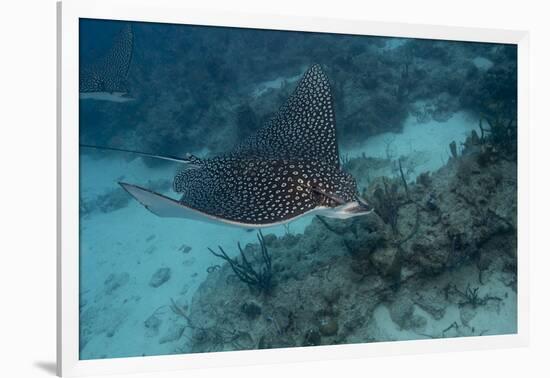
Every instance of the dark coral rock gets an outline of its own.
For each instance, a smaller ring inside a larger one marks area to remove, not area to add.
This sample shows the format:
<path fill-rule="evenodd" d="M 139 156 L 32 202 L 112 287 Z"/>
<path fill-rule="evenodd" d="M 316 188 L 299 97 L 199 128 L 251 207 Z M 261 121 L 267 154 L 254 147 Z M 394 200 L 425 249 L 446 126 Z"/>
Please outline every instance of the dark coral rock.
<path fill-rule="evenodd" d="M 426 208 L 430 210 L 431 211 L 435 211 L 439 209 L 438 204 L 437 198 L 435 194 L 436 193 L 430 193 L 428 196 L 428 197 L 425 204 Z"/>
<path fill-rule="evenodd" d="M 327 288 L 325 292 L 323 293 L 323 297 L 328 304 L 331 305 L 335 304 L 340 299 L 342 295 L 342 291 L 340 288 L 336 287 L 337 288 Z"/>
<path fill-rule="evenodd" d="M 182 244 L 178 250 L 182 252 L 183 254 L 187 254 L 187 253 L 191 252 L 192 248 L 192 247 L 185 244 Z"/>
<path fill-rule="evenodd" d="M 417 238 L 413 243 L 411 247 L 414 261 L 419 264 L 423 271 L 428 274 L 436 274 L 441 272 L 446 266 L 449 256 L 448 245 L 439 244 L 435 241 L 431 241 L 424 238 Z"/>
<path fill-rule="evenodd" d="M 157 288 L 163 284 L 170 279 L 171 275 L 171 271 L 170 268 L 159 268 L 153 275 L 150 280 L 149 285 L 155 288 Z"/>
<path fill-rule="evenodd" d="M 384 244 L 385 240 L 386 240 L 386 236 L 383 232 L 371 232 L 365 235 L 362 239 L 362 247 L 370 252 L 372 252 L 379 247 Z"/>
<path fill-rule="evenodd" d="M 285 307 L 281 306 L 276 308 L 270 318 L 274 324 L 277 332 L 280 333 L 286 333 L 293 325 L 294 320 L 294 316 L 292 312 Z"/>
<path fill-rule="evenodd" d="M 241 311 L 246 315 L 248 319 L 252 320 L 258 318 L 258 316 L 262 314 L 262 309 L 256 302 L 252 301 L 248 302 L 245 302 L 241 307 Z"/>
<path fill-rule="evenodd" d="M 293 339 L 288 336 L 276 334 L 268 334 L 264 334 L 260 339 L 258 343 L 258 349 L 262 349 L 283 348 L 292 347 L 297 346 Z"/>
<path fill-rule="evenodd" d="M 287 234 L 283 236 L 281 240 L 282 243 L 281 244 L 287 248 L 293 247 L 295 245 L 299 242 L 302 235 L 300 234 L 294 235 L 296 234 Z"/>
<path fill-rule="evenodd" d="M 355 316 L 351 317 L 351 319 L 345 322 L 344 325 L 344 329 L 346 333 L 351 333 L 364 324 L 366 319 L 359 313 Z"/>
<path fill-rule="evenodd" d="M 158 318 L 155 314 L 154 314 L 145 320 L 144 325 L 148 330 L 147 332 L 147 336 L 156 336 L 158 333 L 160 325 L 162 324 L 162 320 Z"/>
<path fill-rule="evenodd" d="M 272 246 L 276 243 L 277 239 L 277 236 L 274 234 L 268 234 L 264 236 L 264 241 L 266 246 Z"/>
<path fill-rule="evenodd" d="M 351 276 L 351 280 L 354 282 L 359 282 L 363 280 L 367 274 L 368 274 L 372 271 L 376 271 L 372 268 L 372 264 L 368 258 L 353 258 L 351 268 L 352 272 L 356 274 Z"/>
<path fill-rule="evenodd" d="M 415 293 L 413 297 L 414 303 L 435 318 L 434 319 L 438 320 L 442 319 L 445 314 L 447 304 L 444 297 L 443 293 L 440 291 L 435 291 L 426 289 Z"/>
<path fill-rule="evenodd" d="M 322 336 L 333 336 L 337 334 L 338 332 L 339 327 L 337 319 L 336 319 L 332 317 L 327 317 L 321 319 L 319 327 L 319 332 L 320 332 Z"/>
<path fill-rule="evenodd" d="M 181 325 L 177 325 L 173 327 L 167 330 L 167 331 L 159 340 L 159 344 L 162 344 L 176 341 L 180 339 L 183 334 L 185 330 L 185 326 Z"/>
<path fill-rule="evenodd" d="M 105 291 L 107 294 L 111 294 L 120 287 L 126 284 L 129 280 L 129 274 L 125 272 L 119 274 L 111 273 L 104 282 Z"/>
<path fill-rule="evenodd" d="M 373 264 L 382 275 L 392 275 L 399 271 L 400 265 L 400 255 L 398 249 L 394 247 L 389 247 L 387 248 L 381 248 L 377 250 L 371 254 L 370 258 Z"/>
<path fill-rule="evenodd" d="M 428 171 L 429 172 L 424 172 L 417 176 L 416 181 L 416 183 L 426 188 L 430 186 L 432 182 L 432 180 L 430 176 L 430 172 Z"/>
<path fill-rule="evenodd" d="M 426 318 L 422 316 L 414 314 L 414 302 L 406 296 L 402 296 L 393 301 L 389 306 L 389 310 L 391 319 L 402 329 L 406 329 L 421 330 L 426 326 L 427 322 Z"/>
<path fill-rule="evenodd" d="M 303 346 L 316 346 L 321 344 L 321 333 L 316 329 L 310 329 L 305 333 L 304 337 Z"/>

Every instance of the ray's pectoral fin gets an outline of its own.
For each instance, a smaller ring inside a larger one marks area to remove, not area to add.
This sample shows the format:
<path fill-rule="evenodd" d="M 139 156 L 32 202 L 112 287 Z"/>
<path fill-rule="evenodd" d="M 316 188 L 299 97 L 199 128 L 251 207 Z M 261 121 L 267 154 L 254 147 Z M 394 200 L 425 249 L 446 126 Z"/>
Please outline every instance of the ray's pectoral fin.
<path fill-rule="evenodd" d="M 140 203 L 151 212 L 160 217 L 182 218 L 204 220 L 205 216 L 203 213 L 188 207 L 173 199 L 158 193 L 130 184 L 119 182 L 119 185 Z"/>

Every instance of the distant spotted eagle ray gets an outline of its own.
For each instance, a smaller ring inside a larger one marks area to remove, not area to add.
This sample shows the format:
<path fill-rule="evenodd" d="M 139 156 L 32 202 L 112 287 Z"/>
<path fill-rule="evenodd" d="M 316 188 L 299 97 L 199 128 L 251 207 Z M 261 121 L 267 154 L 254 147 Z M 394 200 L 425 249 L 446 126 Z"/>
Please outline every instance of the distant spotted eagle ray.
<path fill-rule="evenodd" d="M 106 53 L 97 60 L 89 64 L 82 62 L 79 74 L 79 87 L 80 99 L 85 100 L 97 100 L 117 102 L 124 102 L 133 100 L 127 94 L 126 81 L 132 59 L 133 51 L 133 32 L 131 24 L 127 23 L 122 29 L 115 38 L 111 47 Z"/>
<path fill-rule="evenodd" d="M 184 163 L 184 168 L 179 171 L 172 182 L 174 191 L 181 194 L 181 198 L 177 200 L 128 183 L 119 183 L 125 190 L 150 211 L 161 217 L 175 217 L 220 222 L 250 228 L 264 227 L 287 223 L 307 214 L 314 214 L 343 219 L 370 213 L 373 209 L 358 195 L 355 178 L 341 169 L 336 137 L 335 120 L 331 91 L 327 77 L 319 65 L 313 65 L 304 75 L 296 89 L 287 102 L 266 125 L 231 151 L 216 157 L 203 159 L 193 156 L 183 159 L 168 157 L 163 158 Z"/>

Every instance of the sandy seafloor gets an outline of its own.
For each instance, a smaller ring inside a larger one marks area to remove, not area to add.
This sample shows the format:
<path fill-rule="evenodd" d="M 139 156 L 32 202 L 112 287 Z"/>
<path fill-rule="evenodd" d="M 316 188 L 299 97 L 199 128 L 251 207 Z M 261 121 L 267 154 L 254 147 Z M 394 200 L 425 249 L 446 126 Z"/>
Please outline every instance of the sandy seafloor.
<path fill-rule="evenodd" d="M 182 307 L 189 306 L 196 290 L 207 275 L 207 267 L 222 263 L 206 250 L 221 245 L 230 253 L 236 253 L 236 245 L 257 241 L 255 232 L 239 228 L 180 219 L 163 219 L 152 214 L 132 199 L 123 207 L 110 212 L 92 211 L 81 219 L 80 283 L 81 315 L 81 359 L 171 354 L 181 351 L 182 340 L 171 340 L 170 321 L 164 321 L 154 333 L 144 325 L 147 319 L 157 311 L 166 314 L 172 298 Z M 453 141 L 461 142 L 470 131 L 477 128 L 477 120 L 460 111 L 445 122 L 431 121 L 419 124 L 413 117 L 408 118 L 402 133 L 386 133 L 370 138 L 362 147 L 340 151 L 341 155 L 352 157 L 362 155 L 382 158 L 403 156 L 413 158 L 415 168 L 413 176 L 428 170 L 433 171 L 445 164 L 450 156 L 449 143 Z M 148 168 L 140 158 L 131 160 L 119 153 L 106 153 L 104 158 L 95 153 L 91 155 L 84 154 L 81 159 L 81 197 L 86 201 L 92 201 L 99 196 L 117 189 L 117 181 L 123 181 L 147 187 L 148 180 L 171 180 L 176 167 Z M 510 333 L 516 331 L 515 292 L 505 287 L 511 294 L 503 300 L 506 310 L 501 312 L 495 325 L 494 309 L 487 306 L 478 309 L 476 317 L 480 329 L 491 327 L 491 333 Z M 391 320 L 386 309 L 382 304 L 373 315 L 388 339 L 415 339 L 423 336 L 400 330 Z M 151 277 L 159 268 L 171 268 L 170 278 L 157 288 L 150 286 Z M 451 310 L 440 320 L 428 325 L 427 329 L 442 329 L 460 315 Z M 311 221 L 311 217 L 305 217 L 289 224 L 291 233 L 301 233 Z M 285 235 L 285 227 L 279 226 L 263 230 L 265 234 Z M 494 284 L 501 292 L 504 285 L 491 279 L 486 285 Z M 182 246 L 190 246 L 191 250 L 184 254 Z M 169 189 L 163 192 L 170 195 Z"/>

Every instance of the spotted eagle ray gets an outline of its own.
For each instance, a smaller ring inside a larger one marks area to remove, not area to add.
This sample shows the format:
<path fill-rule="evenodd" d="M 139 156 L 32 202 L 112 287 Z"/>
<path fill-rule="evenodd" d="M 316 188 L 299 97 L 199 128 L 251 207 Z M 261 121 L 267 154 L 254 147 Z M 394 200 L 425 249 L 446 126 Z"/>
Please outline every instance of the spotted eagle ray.
<path fill-rule="evenodd" d="M 161 217 L 173 217 L 220 222 L 250 228 L 264 227 L 287 223 L 307 214 L 314 214 L 343 219 L 370 213 L 373 209 L 358 195 L 355 178 L 341 169 L 337 143 L 332 95 L 327 77 L 319 65 L 313 65 L 304 75 L 294 92 L 273 118 L 256 133 L 229 152 L 213 158 L 200 158 L 192 156 L 182 159 L 171 157 L 153 156 L 181 162 L 185 165 L 176 175 L 173 182 L 173 190 L 182 196 L 179 200 L 127 183 L 119 183 L 125 190 L 150 211 Z"/>
<path fill-rule="evenodd" d="M 126 24 L 116 37 L 110 49 L 96 61 L 90 64 L 81 64 L 79 76 L 79 87 L 80 99 L 103 100 L 103 101 L 122 102 L 130 101 L 133 99 L 127 96 L 127 90 L 125 86 L 132 58 L 133 50 L 133 32 L 131 24 Z"/>

